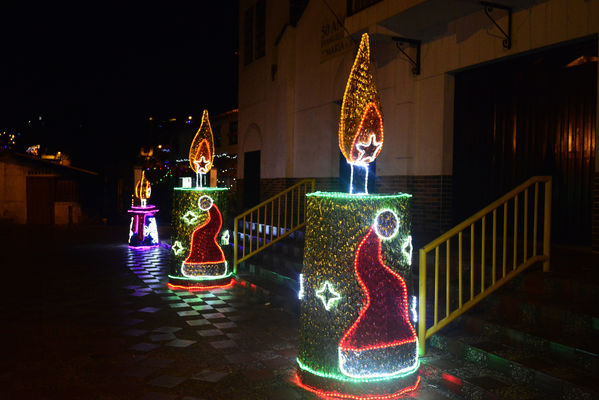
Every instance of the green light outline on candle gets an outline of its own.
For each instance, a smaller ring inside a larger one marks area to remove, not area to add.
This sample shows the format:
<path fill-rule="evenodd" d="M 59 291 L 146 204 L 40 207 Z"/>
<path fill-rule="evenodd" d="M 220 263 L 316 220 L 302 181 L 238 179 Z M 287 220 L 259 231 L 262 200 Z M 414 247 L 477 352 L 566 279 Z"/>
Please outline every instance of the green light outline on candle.
<path fill-rule="evenodd" d="M 299 367 L 303 370 L 317 376 L 324 378 L 347 382 L 354 382 L 358 383 L 363 382 L 373 382 L 386 381 L 404 377 L 409 375 L 415 372 L 419 369 L 420 365 L 420 360 L 417 356 L 417 361 L 412 368 L 406 371 L 399 373 L 396 375 L 379 377 L 369 378 L 354 378 L 334 373 L 329 373 L 315 370 L 302 363 L 297 357 L 296 360 Z"/>
<path fill-rule="evenodd" d="M 386 199 L 401 198 L 411 198 L 413 195 L 405 193 L 391 194 L 352 194 L 340 192 L 324 192 L 316 191 L 318 192 L 307 193 L 305 197 L 313 197 L 311 196 L 328 198 L 345 199 L 350 199 L 357 200 L 355 199 L 366 200 Z"/>

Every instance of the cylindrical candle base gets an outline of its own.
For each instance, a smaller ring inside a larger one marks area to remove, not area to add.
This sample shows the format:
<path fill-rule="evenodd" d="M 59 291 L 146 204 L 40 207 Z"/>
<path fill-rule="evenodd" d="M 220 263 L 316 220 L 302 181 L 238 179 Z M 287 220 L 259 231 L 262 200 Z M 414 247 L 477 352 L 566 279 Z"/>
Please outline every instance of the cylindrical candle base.
<path fill-rule="evenodd" d="M 298 384 L 306 389 L 323 395 L 365 399 L 380 396 L 391 399 L 416 388 L 420 379 L 418 375 L 417 337 L 411 321 L 410 303 L 412 245 L 408 210 L 411 194 L 373 195 L 357 195 L 316 192 L 307 195 L 306 242 L 300 292 L 300 338 L 298 354 Z"/>

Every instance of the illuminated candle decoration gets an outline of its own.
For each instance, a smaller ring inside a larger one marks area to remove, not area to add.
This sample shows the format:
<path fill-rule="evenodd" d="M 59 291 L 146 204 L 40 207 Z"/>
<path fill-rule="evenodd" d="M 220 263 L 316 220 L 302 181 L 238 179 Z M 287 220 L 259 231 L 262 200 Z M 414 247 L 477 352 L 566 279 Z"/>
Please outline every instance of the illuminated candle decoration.
<path fill-rule="evenodd" d="M 408 210 L 411 194 L 368 194 L 366 184 L 362 193 L 353 193 L 353 182 L 350 181 L 350 194 L 318 192 L 307 194 L 306 235 L 303 270 L 300 279 L 300 339 L 297 358 L 298 368 L 296 379 L 298 385 L 321 396 L 352 399 L 395 399 L 417 388 L 419 381 L 418 339 L 410 318 L 409 289 L 412 249 Z M 351 180 L 354 166 L 364 167 L 367 178 L 369 164 L 379 155 L 383 144 L 383 121 L 380 102 L 371 71 L 368 35 L 364 33 L 350 74 L 343 99 L 339 132 L 339 146 L 351 168 Z"/>
<path fill-rule="evenodd" d="M 176 288 L 186 288 L 196 290 L 223 287 L 227 287 L 232 278 L 232 272 L 226 260 L 229 252 L 228 240 L 229 234 L 228 230 L 222 230 L 223 223 L 226 219 L 227 199 L 227 188 L 185 188 L 177 187 L 174 191 L 173 201 L 171 263 L 169 274 L 169 287 Z"/>
<path fill-rule="evenodd" d="M 350 195 L 341 193 L 316 192 L 307 195 L 307 212 L 306 241 L 300 291 L 300 339 L 298 355 L 298 383 L 308 390 L 325 395 L 359 399 L 378 398 L 392 399 L 414 389 L 419 381 L 417 349 L 417 337 L 411 321 L 408 287 L 411 260 L 405 244 L 411 242 L 408 220 L 409 194 Z"/>
<path fill-rule="evenodd" d="M 155 247 L 159 245 L 159 241 L 156 220 L 154 214 L 159 211 L 155 206 L 147 204 L 147 200 L 151 197 L 151 186 L 143 171 L 141 178 L 137 183 L 135 187 L 135 198 L 139 201 L 140 205 L 133 205 L 128 213 L 132 214 L 131 218 L 128 241 L 129 247 L 137 249 L 142 249 Z"/>
<path fill-rule="evenodd" d="M 182 187 L 175 187 L 173 198 L 171 264 L 169 274 L 169 287 L 176 289 L 198 290 L 228 287 L 232 284 L 232 272 L 227 263 L 227 257 L 230 251 L 228 229 L 223 229 L 223 221 L 227 221 L 227 188 L 204 187 L 204 176 L 212 168 L 214 157 L 214 142 L 207 109 L 204 109 L 200 126 L 190 146 L 189 159 L 191 168 L 196 174 L 196 186 L 191 188 L 188 179 L 182 179 Z"/>
<path fill-rule="evenodd" d="M 189 157 L 190 167 L 196 174 L 196 187 L 204 187 L 203 183 L 204 177 L 212 167 L 214 156 L 214 143 L 212 130 L 209 120 L 208 111 L 204 109 L 200 126 L 193 140 L 190 148 Z"/>
<path fill-rule="evenodd" d="M 370 54 L 369 39 L 367 34 L 363 34 L 355 60 L 348 79 L 343 98 L 339 128 L 339 146 L 342 153 L 351 167 L 350 192 L 353 193 L 353 166 L 362 166 L 368 174 L 368 165 L 375 160 L 382 148 L 384 136 L 383 131 L 383 119 L 379 95 L 375 85 L 370 62 Z M 366 176 L 364 192 L 367 193 L 367 174 Z"/>

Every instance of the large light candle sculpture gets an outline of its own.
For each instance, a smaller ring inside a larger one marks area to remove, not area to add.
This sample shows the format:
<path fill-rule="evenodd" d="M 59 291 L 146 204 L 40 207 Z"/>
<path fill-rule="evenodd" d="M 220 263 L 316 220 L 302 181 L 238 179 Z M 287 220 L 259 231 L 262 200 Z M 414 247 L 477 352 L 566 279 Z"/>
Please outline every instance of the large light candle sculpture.
<path fill-rule="evenodd" d="M 214 156 L 214 143 L 207 110 L 204 110 L 201 125 L 194 138 L 190 150 L 190 165 L 196 176 L 196 187 L 175 187 L 173 197 L 171 264 L 168 286 L 172 288 L 199 289 L 207 289 L 227 286 L 232 284 L 232 274 L 226 260 L 229 249 L 229 232 L 222 226 L 227 220 L 227 188 L 205 187 L 203 178 L 211 169 Z"/>
<path fill-rule="evenodd" d="M 411 319 L 413 297 L 408 294 L 412 252 L 408 210 L 411 194 L 356 194 L 316 192 L 307 195 L 306 242 L 302 274 L 300 278 L 300 334 L 297 383 L 306 389 L 324 396 L 358 399 L 393 399 L 415 389 L 419 382 L 418 340 Z M 341 151 L 352 166 L 368 167 L 381 151 L 383 140 L 383 123 L 379 99 L 370 68 L 368 35 L 364 34 L 347 84 L 342 107 L 339 140 Z"/>
<path fill-rule="evenodd" d="M 154 205 L 146 204 L 151 194 L 151 186 L 145 175 L 143 170 L 141 178 L 137 183 L 135 187 L 135 199 L 139 201 L 139 205 L 134 204 L 128 213 L 132 214 L 131 218 L 128 243 L 130 247 L 139 249 L 155 247 L 159 245 L 159 241 L 156 220 L 154 214 L 159 211 Z"/>

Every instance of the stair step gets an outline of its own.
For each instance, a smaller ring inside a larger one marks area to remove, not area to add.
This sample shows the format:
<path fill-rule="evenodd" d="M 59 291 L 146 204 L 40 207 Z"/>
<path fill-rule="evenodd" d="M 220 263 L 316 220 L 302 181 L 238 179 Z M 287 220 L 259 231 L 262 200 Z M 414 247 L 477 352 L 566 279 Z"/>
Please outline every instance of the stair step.
<path fill-rule="evenodd" d="M 434 336 L 431 340 L 431 345 L 449 352 L 456 357 L 462 357 L 467 361 L 474 363 L 482 368 L 488 368 L 512 379 L 519 384 L 528 385 L 549 395 L 553 395 L 563 399 L 589 399 L 596 398 L 599 394 L 599 383 L 595 380 L 592 372 L 555 359 L 531 348 L 514 347 L 504 343 L 490 340 L 490 338 L 483 335 L 475 336 L 465 336 L 460 330 L 455 329 Z"/>
<path fill-rule="evenodd" d="M 421 375 L 425 381 L 442 391 L 451 395 L 468 400 L 490 399 L 497 400 L 546 400 L 556 399 L 560 397 L 553 397 L 518 382 L 509 376 L 485 367 L 473 362 L 465 361 L 445 351 L 430 348 L 426 356 L 421 357 Z"/>
<path fill-rule="evenodd" d="M 543 353 L 549 354 L 556 359 L 572 363 L 594 373 L 599 374 L 599 343 L 594 340 L 584 340 L 571 335 L 563 336 L 551 331 L 531 325 L 514 323 L 505 318 L 491 319 L 486 312 L 477 314 L 462 316 L 460 322 L 466 331 L 472 334 L 480 335 L 509 344 L 522 347 L 526 346 Z"/>
<path fill-rule="evenodd" d="M 566 272 L 554 272 L 544 273 L 541 271 L 535 271 L 525 275 L 517 281 L 514 285 L 520 291 L 541 296 L 542 295 L 547 295 L 564 299 L 569 299 L 578 303 L 595 304 L 599 304 L 599 284 L 591 280 L 585 280 L 581 277 L 568 275 Z"/>
<path fill-rule="evenodd" d="M 268 300 L 273 307 L 279 307 L 295 315 L 299 315 L 299 301 L 297 294 L 299 287 L 299 282 L 293 280 L 289 278 L 263 268 L 259 265 L 254 264 L 248 261 L 244 261 L 238 267 L 238 275 L 246 281 L 259 287 L 264 292 L 268 294 Z"/>
<path fill-rule="evenodd" d="M 498 318 L 506 317 L 515 322 L 544 328 L 565 335 L 572 335 L 589 340 L 595 340 L 599 338 L 599 318 L 586 312 L 597 312 L 594 308 L 586 304 L 574 303 L 562 298 L 548 298 L 511 289 L 507 289 L 485 300 L 485 307 L 490 316 Z"/>

